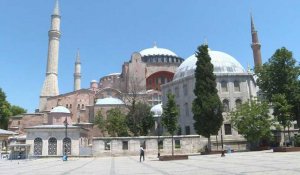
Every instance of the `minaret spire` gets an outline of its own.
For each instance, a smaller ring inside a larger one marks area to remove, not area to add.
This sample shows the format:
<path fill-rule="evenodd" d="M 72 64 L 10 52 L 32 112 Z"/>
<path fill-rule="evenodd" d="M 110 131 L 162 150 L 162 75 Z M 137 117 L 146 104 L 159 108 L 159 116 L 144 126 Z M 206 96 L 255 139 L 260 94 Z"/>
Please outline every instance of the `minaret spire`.
<path fill-rule="evenodd" d="M 251 28 L 252 42 L 251 47 L 253 51 L 253 53 L 255 68 L 256 66 L 260 66 L 262 65 L 261 52 L 260 47 L 261 49 L 261 45 L 259 41 L 257 31 L 256 32 L 254 22 L 252 14 L 250 14 L 251 18 Z"/>
<path fill-rule="evenodd" d="M 53 12 L 53 15 L 58 15 L 59 16 L 60 15 L 59 4 L 59 0 L 56 0 L 55 5 Z"/>
<path fill-rule="evenodd" d="M 61 37 L 60 28 L 60 22 L 59 7 L 58 0 L 56 0 L 55 6 L 53 12 L 51 16 L 51 26 L 49 31 L 48 34 L 49 39 L 48 44 L 48 53 L 47 62 L 46 75 L 41 92 L 40 96 L 39 109 L 40 112 L 47 110 L 46 108 L 47 98 L 59 95 L 58 82 L 58 61 L 59 49 L 60 35 Z"/>
<path fill-rule="evenodd" d="M 79 48 L 77 51 L 75 65 L 74 80 L 74 91 L 80 90 L 81 88 L 81 68 L 80 55 Z"/>

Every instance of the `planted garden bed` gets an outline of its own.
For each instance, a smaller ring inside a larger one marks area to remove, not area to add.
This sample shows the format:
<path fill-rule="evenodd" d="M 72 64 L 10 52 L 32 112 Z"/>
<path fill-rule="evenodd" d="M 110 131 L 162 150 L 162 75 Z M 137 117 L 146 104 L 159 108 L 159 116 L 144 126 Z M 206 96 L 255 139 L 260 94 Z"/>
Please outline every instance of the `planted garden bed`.
<path fill-rule="evenodd" d="M 274 149 L 273 147 L 273 152 L 295 152 L 300 151 L 300 147 L 275 147 Z"/>
<path fill-rule="evenodd" d="M 173 155 L 175 156 L 169 155 L 163 155 L 165 156 L 160 156 L 159 159 L 160 161 L 164 161 L 179 160 L 183 160 L 188 159 L 188 155 Z"/>

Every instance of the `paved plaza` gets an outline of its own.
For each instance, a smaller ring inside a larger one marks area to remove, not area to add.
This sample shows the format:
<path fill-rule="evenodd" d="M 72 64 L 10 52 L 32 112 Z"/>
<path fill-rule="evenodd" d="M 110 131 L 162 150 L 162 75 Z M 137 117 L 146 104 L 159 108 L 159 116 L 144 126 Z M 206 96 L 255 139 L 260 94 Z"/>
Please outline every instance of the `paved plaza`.
<path fill-rule="evenodd" d="M 55 158 L 23 160 L 20 161 L 16 160 L 12 161 L 8 160 L 0 160 L 0 174 L 18 174 L 22 175 L 33 174 L 42 175 L 53 174 L 57 175 L 62 174 L 78 174 L 82 175 L 86 174 L 90 175 L 94 174 L 103 175 L 147 174 L 152 175 L 170 175 L 179 174 L 181 175 L 212 174 L 284 174 L 288 175 L 295 174 L 300 174 L 300 152 L 286 153 L 274 153 L 271 151 L 263 151 L 259 152 L 248 152 L 227 154 L 226 157 L 220 157 L 220 155 L 200 155 L 190 156 L 188 160 L 168 161 L 158 161 L 155 156 L 146 156 L 146 160 L 140 163 L 138 156 L 124 157 L 106 157 L 84 158 L 70 158 L 69 161 L 63 162 L 60 158 Z"/>

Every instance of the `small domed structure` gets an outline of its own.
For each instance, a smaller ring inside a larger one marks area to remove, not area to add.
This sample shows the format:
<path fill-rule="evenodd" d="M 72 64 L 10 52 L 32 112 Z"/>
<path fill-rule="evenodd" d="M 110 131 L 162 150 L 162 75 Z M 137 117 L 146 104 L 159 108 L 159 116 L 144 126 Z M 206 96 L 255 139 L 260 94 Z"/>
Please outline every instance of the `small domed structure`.
<path fill-rule="evenodd" d="M 65 113 L 70 114 L 69 108 L 68 110 L 66 107 L 62 106 L 56 106 L 58 107 L 54 107 L 50 112 L 51 113 Z"/>
<path fill-rule="evenodd" d="M 149 110 L 155 114 L 152 116 L 156 117 L 160 117 L 162 115 L 163 111 L 162 104 L 158 104 L 154 106 Z"/>
<path fill-rule="evenodd" d="M 235 58 L 228 54 L 220 51 L 213 51 L 209 49 L 209 51 L 208 52 L 211 58 L 211 61 L 214 66 L 214 73 L 244 73 L 246 72 L 244 68 L 242 66 Z M 194 74 L 196 67 L 197 58 L 196 57 L 194 53 L 193 55 L 187 58 L 178 68 L 174 76 L 174 80 L 180 79 Z"/>

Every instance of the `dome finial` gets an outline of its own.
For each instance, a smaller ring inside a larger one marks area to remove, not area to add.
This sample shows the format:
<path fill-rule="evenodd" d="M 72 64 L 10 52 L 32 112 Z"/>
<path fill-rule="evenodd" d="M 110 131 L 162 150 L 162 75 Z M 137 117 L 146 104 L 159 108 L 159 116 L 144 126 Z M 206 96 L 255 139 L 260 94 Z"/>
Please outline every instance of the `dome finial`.
<path fill-rule="evenodd" d="M 208 42 L 207 37 L 204 37 L 204 43 L 203 44 L 207 46 L 208 46 Z"/>
<path fill-rule="evenodd" d="M 154 41 L 154 46 L 152 47 L 157 48 L 157 43 L 158 42 Z"/>

